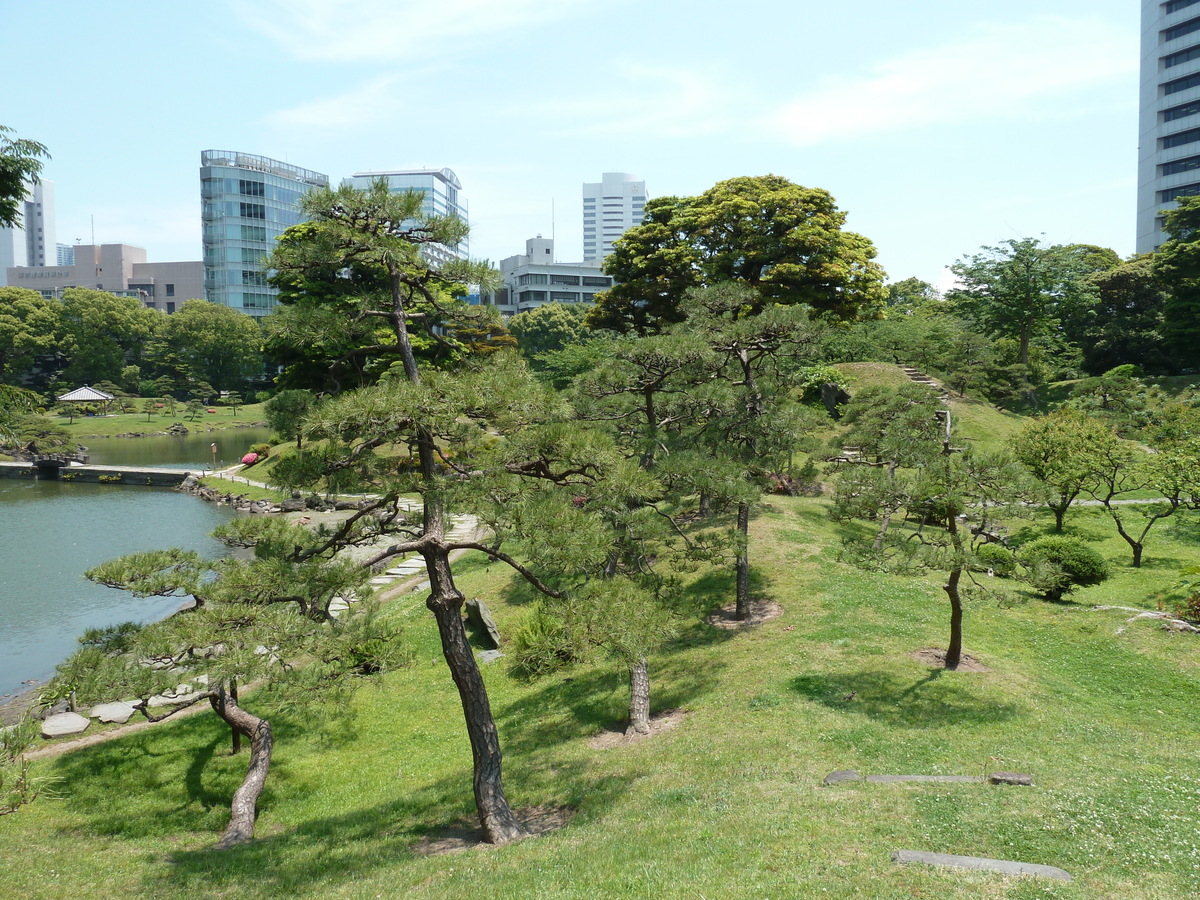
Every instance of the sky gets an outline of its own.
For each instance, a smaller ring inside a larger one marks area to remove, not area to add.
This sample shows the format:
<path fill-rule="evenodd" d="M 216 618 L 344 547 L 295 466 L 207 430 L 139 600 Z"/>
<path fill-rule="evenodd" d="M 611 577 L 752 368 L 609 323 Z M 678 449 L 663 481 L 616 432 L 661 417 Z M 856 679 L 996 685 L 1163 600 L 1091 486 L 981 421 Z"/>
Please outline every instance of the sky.
<path fill-rule="evenodd" d="M 231 149 L 283 160 L 340 179 L 360 170 L 447 166 L 457 172 L 470 207 L 472 256 L 494 261 L 522 252 L 527 237 L 555 236 L 557 261 L 576 261 L 582 254 L 581 185 L 608 172 L 629 172 L 646 181 L 649 196 L 694 195 L 731 176 L 776 174 L 832 193 L 849 228 L 872 239 L 891 281 L 914 276 L 945 287 L 952 262 L 1012 237 L 1098 244 L 1129 256 L 1135 241 L 1139 4 L 1125 0 L 953 0 L 828 2 L 755 0 L 209 0 L 203 4 L 145 0 L 0 0 L 0 33 L 7 36 L 0 66 L 0 124 L 49 147 L 44 176 L 55 183 L 58 242 L 110 241 L 145 246 L 151 262 L 200 259 L 200 152 Z"/>

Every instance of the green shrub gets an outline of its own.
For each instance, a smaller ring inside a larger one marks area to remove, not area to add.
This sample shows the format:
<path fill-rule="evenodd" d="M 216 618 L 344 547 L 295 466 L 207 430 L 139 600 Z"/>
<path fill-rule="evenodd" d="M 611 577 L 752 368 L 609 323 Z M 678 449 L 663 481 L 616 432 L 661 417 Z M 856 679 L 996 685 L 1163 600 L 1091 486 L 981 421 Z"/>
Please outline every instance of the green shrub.
<path fill-rule="evenodd" d="M 1084 542 L 1077 539 L 1063 536 L 1045 536 L 1022 546 L 1017 553 L 1017 559 L 1028 571 L 1027 577 L 1031 585 L 1043 594 L 1046 599 L 1057 601 L 1076 587 L 1098 584 L 1107 579 L 1110 575 L 1107 563 L 1101 555 Z"/>
<path fill-rule="evenodd" d="M 998 544 L 988 543 L 975 548 L 974 553 L 975 565 L 972 567 L 979 571 L 991 570 L 994 575 L 1001 577 L 1009 577 L 1013 575 L 1016 569 L 1016 559 L 1012 551 Z"/>
<path fill-rule="evenodd" d="M 250 452 L 257 454 L 260 462 L 269 456 L 271 447 L 270 443 L 259 443 L 254 445 L 250 448 Z"/>
<path fill-rule="evenodd" d="M 552 673 L 581 658 L 584 650 L 583 642 L 574 633 L 564 620 L 540 602 L 534 602 L 513 635 L 510 653 L 517 671 L 531 677 L 538 677 Z"/>

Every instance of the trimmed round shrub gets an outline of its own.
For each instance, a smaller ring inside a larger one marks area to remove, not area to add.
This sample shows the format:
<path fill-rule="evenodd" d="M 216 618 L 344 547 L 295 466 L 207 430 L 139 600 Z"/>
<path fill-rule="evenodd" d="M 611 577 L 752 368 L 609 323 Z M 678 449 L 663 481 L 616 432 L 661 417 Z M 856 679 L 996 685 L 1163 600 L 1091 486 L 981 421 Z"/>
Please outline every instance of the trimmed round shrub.
<path fill-rule="evenodd" d="M 975 568 L 980 571 L 990 570 L 995 575 L 1001 577 L 1010 577 L 1016 571 L 1016 559 L 1012 551 L 998 544 L 990 543 L 979 546 L 974 550 Z"/>
<path fill-rule="evenodd" d="M 1047 599 L 1057 601 L 1077 587 L 1098 584 L 1110 577 L 1108 565 L 1102 556 L 1085 542 L 1067 536 L 1046 536 L 1033 541 L 1021 547 L 1017 553 L 1017 559 L 1028 571 L 1028 579 L 1031 585 Z"/>

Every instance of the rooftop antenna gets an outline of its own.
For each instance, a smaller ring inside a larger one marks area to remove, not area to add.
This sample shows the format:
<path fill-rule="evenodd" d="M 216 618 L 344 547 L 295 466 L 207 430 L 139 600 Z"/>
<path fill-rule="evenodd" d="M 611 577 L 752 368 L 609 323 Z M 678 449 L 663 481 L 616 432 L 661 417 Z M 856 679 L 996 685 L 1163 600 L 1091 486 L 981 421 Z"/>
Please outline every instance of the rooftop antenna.
<path fill-rule="evenodd" d="M 552 195 L 552 225 L 551 240 L 554 241 L 556 237 L 555 208 L 555 199 Z M 556 251 L 552 257 L 552 262 L 556 262 Z"/>
<path fill-rule="evenodd" d="M 93 213 L 90 218 L 91 218 L 91 242 L 94 247 L 95 244 L 95 240 L 94 217 Z"/>

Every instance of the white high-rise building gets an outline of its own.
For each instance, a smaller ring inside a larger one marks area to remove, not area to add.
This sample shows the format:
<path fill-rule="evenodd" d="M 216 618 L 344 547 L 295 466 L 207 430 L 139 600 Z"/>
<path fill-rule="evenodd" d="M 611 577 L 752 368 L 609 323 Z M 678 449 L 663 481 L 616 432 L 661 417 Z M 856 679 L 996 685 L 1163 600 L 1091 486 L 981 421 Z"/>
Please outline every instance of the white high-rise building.
<path fill-rule="evenodd" d="M 360 171 L 342 182 L 358 189 L 368 189 L 375 180 L 382 178 L 387 181 L 390 193 L 419 192 L 423 195 L 422 206 L 422 216 L 453 216 L 469 224 L 467 200 L 462 192 L 462 185 L 456 174 L 449 168 L 435 169 L 407 169 Z M 432 262 L 446 262 L 452 259 L 466 259 L 469 255 L 469 240 L 465 239 L 455 245 L 429 244 L 422 247 L 422 251 Z"/>
<path fill-rule="evenodd" d="M 645 183 L 629 173 L 603 173 L 601 183 L 583 183 L 583 256 L 585 261 L 601 261 L 613 252 L 613 242 L 628 229 L 642 222 L 647 195 Z"/>
<path fill-rule="evenodd" d="M 1152 252 L 1164 241 L 1162 209 L 1173 207 L 1179 197 L 1200 194 L 1200 0 L 1142 0 L 1142 11 L 1137 234 L 1136 248 L 1139 253 Z"/>
<path fill-rule="evenodd" d="M 22 207 L 21 219 L 16 227 L 0 228 L 0 279 L 4 279 L 7 268 L 13 267 L 47 266 L 47 248 L 51 248 L 49 265 L 56 261 L 56 227 L 53 182 L 41 180 L 37 183 L 27 187 L 28 192 Z"/>

